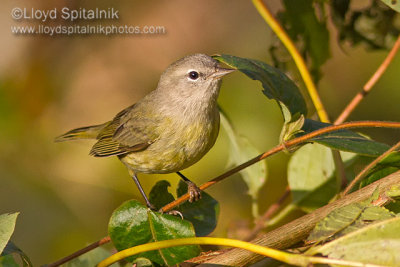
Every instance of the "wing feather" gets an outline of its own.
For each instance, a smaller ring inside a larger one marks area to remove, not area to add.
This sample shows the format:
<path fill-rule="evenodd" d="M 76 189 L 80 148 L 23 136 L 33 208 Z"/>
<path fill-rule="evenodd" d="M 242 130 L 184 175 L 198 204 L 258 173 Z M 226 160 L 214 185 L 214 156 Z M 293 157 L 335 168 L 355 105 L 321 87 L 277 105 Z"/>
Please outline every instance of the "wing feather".
<path fill-rule="evenodd" d="M 98 140 L 92 148 L 89 154 L 98 157 L 103 157 L 115 155 L 123 155 L 129 153 L 143 150 L 150 146 L 158 136 L 154 131 L 156 122 L 154 120 L 150 120 L 142 115 L 144 113 L 139 111 L 137 104 L 125 109 L 116 115 L 116 117 L 101 131 L 97 137 Z"/>

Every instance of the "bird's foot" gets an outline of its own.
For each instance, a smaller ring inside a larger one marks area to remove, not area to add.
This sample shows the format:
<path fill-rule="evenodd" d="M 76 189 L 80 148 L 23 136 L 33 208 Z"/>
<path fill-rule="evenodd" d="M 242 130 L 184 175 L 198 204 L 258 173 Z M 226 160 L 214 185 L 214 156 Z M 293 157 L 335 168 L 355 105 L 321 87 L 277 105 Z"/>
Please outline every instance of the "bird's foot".
<path fill-rule="evenodd" d="M 168 211 L 167 214 L 176 216 L 180 216 L 183 221 L 183 215 L 180 211 L 174 210 L 170 210 L 172 211 Z"/>
<path fill-rule="evenodd" d="M 190 181 L 187 181 L 189 197 L 189 202 L 192 203 L 193 201 L 197 201 L 201 199 L 201 191 L 198 186 L 194 183 Z"/>

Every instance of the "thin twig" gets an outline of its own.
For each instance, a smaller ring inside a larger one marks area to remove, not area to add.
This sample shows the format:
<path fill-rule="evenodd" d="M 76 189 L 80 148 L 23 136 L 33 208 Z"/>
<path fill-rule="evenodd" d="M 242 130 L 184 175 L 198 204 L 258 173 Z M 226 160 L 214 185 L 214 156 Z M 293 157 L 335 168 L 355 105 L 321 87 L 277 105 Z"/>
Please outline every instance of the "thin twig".
<path fill-rule="evenodd" d="M 371 121 L 355 121 L 353 122 L 349 122 L 338 125 L 333 125 L 325 127 L 299 137 L 292 139 L 288 141 L 284 144 L 279 145 L 264 153 L 259 155 L 240 165 L 203 184 L 199 187 L 201 191 L 209 187 L 240 171 L 253 164 L 259 161 L 290 147 L 303 143 L 317 136 L 330 132 L 344 129 L 355 128 L 382 127 L 380 128 L 400 128 L 400 122 Z M 166 212 L 181 204 L 185 202 L 189 199 L 189 194 L 185 194 L 168 204 L 162 208 L 162 212 Z"/>
<path fill-rule="evenodd" d="M 353 122 L 349 122 L 339 125 L 334 125 L 323 128 L 317 130 L 299 137 L 290 140 L 283 144 L 279 145 L 264 153 L 240 165 L 201 185 L 199 188 L 203 190 L 232 175 L 257 162 L 290 147 L 306 142 L 314 137 L 334 131 L 352 128 L 365 128 L 369 127 L 390 128 L 400 128 L 400 122 L 371 121 L 357 121 Z M 53 267 L 58 266 L 91 250 L 101 245 L 109 242 L 110 238 L 107 236 L 100 240 L 58 261 L 46 266 Z M 161 209 L 162 212 L 166 212 L 183 203 L 189 199 L 189 194 L 186 194 L 168 204 Z"/>
<path fill-rule="evenodd" d="M 63 264 L 88 252 L 100 246 L 109 242 L 110 242 L 110 237 L 108 236 L 103 238 L 102 239 L 91 244 L 86 247 L 75 252 L 57 261 L 47 265 L 44 266 L 48 267 L 54 267 L 59 266 Z"/>
<path fill-rule="evenodd" d="M 378 157 L 374 160 L 361 171 L 352 181 L 345 189 L 342 194 L 342 196 L 346 195 L 354 186 L 356 184 L 363 179 L 366 174 L 384 158 L 392 152 L 396 150 L 396 149 L 400 147 L 400 141 L 397 143 L 389 149 L 384 153 Z"/>
<path fill-rule="evenodd" d="M 379 190 L 379 194 L 383 195 L 390 191 L 393 186 L 400 183 L 400 170 L 394 173 L 346 196 L 322 207 L 312 212 L 275 229 L 251 241 L 252 243 L 280 250 L 284 250 L 292 247 L 306 239 L 309 234 L 315 226 L 316 223 L 327 216 L 331 212 L 337 208 L 342 207 L 368 199 L 378 188 Z M 212 264 L 231 266 L 247 266 L 259 261 L 264 257 L 241 249 L 231 249 L 218 254 L 214 257 L 210 257 L 198 266 L 209 266 Z"/>
<path fill-rule="evenodd" d="M 363 88 L 352 100 L 342 112 L 336 120 L 334 124 L 339 124 L 344 122 L 356 107 L 361 101 L 369 92 L 386 70 L 391 62 L 398 51 L 400 47 L 400 34 L 394 45 L 389 53 L 385 59 L 373 75 L 364 86 Z"/>
<path fill-rule="evenodd" d="M 271 205 L 263 215 L 257 221 L 251 233 L 243 240 L 248 241 L 249 241 L 255 238 L 259 232 L 263 229 L 266 223 L 279 209 L 290 194 L 290 190 L 289 186 L 287 186 L 283 194 L 276 202 Z"/>
<path fill-rule="evenodd" d="M 303 79 L 305 85 L 308 91 L 312 101 L 316 109 L 317 114 L 322 122 L 329 122 L 329 117 L 323 105 L 314 83 L 306 65 L 304 60 L 295 46 L 293 42 L 279 23 L 274 17 L 268 8 L 262 0 L 252 0 L 253 4 L 259 13 L 281 41 L 291 55 Z"/>
<path fill-rule="evenodd" d="M 291 39 L 283 28 L 280 24 L 275 18 L 270 11 L 266 5 L 262 0 L 253 0 L 253 4 L 259 13 L 281 41 L 288 51 L 292 57 L 303 79 L 305 85 L 310 96 L 317 113 L 321 121 L 328 123 L 330 122 L 329 117 L 324 107 L 310 73 L 306 65 L 305 61 L 299 52 Z M 340 154 L 337 150 L 332 150 L 334 161 L 335 166 L 338 171 L 337 176 L 342 182 L 347 180 L 345 173 L 342 171 L 344 163 L 341 160 Z"/>

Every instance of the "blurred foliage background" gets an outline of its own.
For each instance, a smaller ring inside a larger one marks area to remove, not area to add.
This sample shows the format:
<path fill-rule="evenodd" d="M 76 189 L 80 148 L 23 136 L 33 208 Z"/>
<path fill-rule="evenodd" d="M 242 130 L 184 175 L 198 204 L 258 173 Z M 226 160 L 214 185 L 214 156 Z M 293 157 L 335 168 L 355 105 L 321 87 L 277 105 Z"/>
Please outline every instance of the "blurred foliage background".
<path fill-rule="evenodd" d="M 141 197 L 123 165 L 115 158 L 95 158 L 88 156 L 92 141 L 82 141 L 57 144 L 53 142 L 54 137 L 72 128 L 100 123 L 109 120 L 119 111 L 135 102 L 156 87 L 161 72 L 172 62 L 188 54 L 197 53 L 215 54 L 221 53 L 262 60 L 272 65 L 269 47 L 278 41 L 249 1 L 210 0 L 198 1 L 130 1 L 83 3 L 74 0 L 54 2 L 46 0 L 34 1 L 5 1 L 1 4 L 0 31 L 2 35 L 0 65 L 0 213 L 20 211 L 17 226 L 12 239 L 29 256 L 35 265 L 51 262 L 105 236 L 109 217 L 114 209 L 126 200 Z M 117 24 L 165 26 L 166 34 L 152 35 L 116 35 L 60 36 L 15 35 L 10 32 L 10 26 L 32 25 L 33 21 L 18 22 L 12 19 L 10 13 L 13 7 L 47 9 L 68 7 L 103 8 L 113 7 L 119 10 L 120 20 L 111 23 Z M 239 72 L 224 79 L 219 102 L 232 121 L 237 131 L 248 138 L 262 152 L 277 144 L 283 121 L 278 106 L 262 94 L 260 84 L 250 80 Z M 371 50 L 362 45 L 352 46 L 346 43 L 338 44 L 337 30 L 329 24 L 331 48 L 331 57 L 323 67 L 318 87 L 323 101 L 332 119 L 336 117 L 352 97 L 359 91 L 387 54 L 386 50 Z M 220 202 L 219 224 L 213 235 L 218 236 L 241 237 L 251 223 L 250 197 L 246 193 L 246 186 L 238 174 L 207 190 Z M 373 90 L 351 116 L 350 120 L 399 120 L 400 112 L 397 102 L 400 98 L 399 79 L 400 56 L 397 57 Z M 228 147 L 225 133 L 221 131 L 217 145 L 198 163 L 183 172 L 200 184 L 226 171 Z M 286 185 L 286 166 L 289 155 L 282 153 L 268 159 L 269 173 L 268 180 L 260 194 L 261 213 L 282 194 Z M 166 175 L 143 175 L 139 177 L 148 193 L 158 179 L 168 179 L 175 188 L 179 179 L 176 174 Z M 369 130 L 363 131 L 379 141 L 391 144 L 396 140 L 396 130 Z M 281 8 L 281 1 L 267 1 L 274 13 Z M 368 5 L 370 1 L 360 1 L 356 5 Z"/>

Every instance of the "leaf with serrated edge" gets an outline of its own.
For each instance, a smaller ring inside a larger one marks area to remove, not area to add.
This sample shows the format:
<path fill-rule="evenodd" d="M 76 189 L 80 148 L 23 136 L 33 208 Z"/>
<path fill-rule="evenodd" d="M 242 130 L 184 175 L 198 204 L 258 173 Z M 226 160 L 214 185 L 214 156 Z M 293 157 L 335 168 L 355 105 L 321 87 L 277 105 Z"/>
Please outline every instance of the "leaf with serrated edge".
<path fill-rule="evenodd" d="M 314 249 L 313 254 L 321 253 L 332 258 L 371 264 L 377 264 L 387 266 L 400 266 L 400 217 L 396 217 L 391 219 L 390 219 L 367 226 L 323 245 Z"/>
<path fill-rule="evenodd" d="M 337 238 L 344 235 L 364 227 L 367 225 L 395 217 L 395 214 L 385 208 L 371 205 L 370 203 L 362 202 L 348 205 L 334 210 L 326 217 L 319 222 L 306 240 L 316 242 L 324 241 L 330 238 Z"/>

